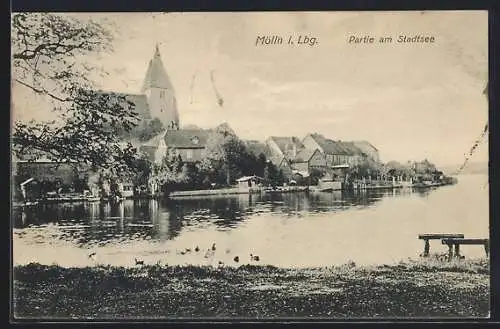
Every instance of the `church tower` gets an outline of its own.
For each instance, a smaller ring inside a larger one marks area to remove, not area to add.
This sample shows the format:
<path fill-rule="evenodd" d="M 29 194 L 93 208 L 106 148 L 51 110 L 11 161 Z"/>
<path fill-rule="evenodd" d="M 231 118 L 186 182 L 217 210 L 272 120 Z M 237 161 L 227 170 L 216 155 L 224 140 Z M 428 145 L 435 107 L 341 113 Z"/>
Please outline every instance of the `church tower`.
<path fill-rule="evenodd" d="M 151 117 L 160 119 L 164 126 L 170 129 L 179 129 L 179 116 L 175 94 L 173 87 L 162 62 L 158 46 L 156 44 L 155 52 L 152 60 L 150 60 L 144 81 L 141 91 L 143 93 L 147 96 Z"/>

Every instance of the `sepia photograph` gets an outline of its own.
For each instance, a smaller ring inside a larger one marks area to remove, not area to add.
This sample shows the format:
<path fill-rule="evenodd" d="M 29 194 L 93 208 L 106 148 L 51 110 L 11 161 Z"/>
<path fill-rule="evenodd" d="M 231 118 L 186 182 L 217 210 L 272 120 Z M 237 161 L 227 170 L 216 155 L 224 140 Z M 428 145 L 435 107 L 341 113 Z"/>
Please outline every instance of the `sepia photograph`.
<path fill-rule="evenodd" d="M 99 13 L 11 12 L 11 293 L 11 320 L 77 321 L 273 319 L 485 319 L 490 317 L 490 261 L 488 147 L 488 11 L 170 12 Z"/>

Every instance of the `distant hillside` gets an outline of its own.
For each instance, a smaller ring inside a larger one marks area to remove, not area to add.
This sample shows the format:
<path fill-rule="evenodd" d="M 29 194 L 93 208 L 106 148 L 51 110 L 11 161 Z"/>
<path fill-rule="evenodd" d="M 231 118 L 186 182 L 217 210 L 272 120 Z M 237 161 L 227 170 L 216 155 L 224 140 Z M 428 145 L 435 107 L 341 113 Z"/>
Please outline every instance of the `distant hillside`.
<path fill-rule="evenodd" d="M 461 172 L 461 174 L 482 174 L 487 175 L 488 173 L 488 163 L 486 162 L 469 162 L 464 168 Z M 458 165 L 442 167 L 442 170 L 447 174 L 456 174 L 456 173 L 459 167 L 460 169 L 461 164 Z"/>

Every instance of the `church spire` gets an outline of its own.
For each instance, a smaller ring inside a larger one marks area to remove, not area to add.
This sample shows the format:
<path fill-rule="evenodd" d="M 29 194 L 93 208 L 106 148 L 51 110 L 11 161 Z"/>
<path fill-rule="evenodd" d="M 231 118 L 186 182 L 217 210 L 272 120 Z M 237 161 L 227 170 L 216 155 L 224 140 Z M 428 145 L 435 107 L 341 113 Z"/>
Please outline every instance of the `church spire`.
<path fill-rule="evenodd" d="M 177 108 L 177 103 L 174 89 L 172 84 L 163 64 L 158 44 L 156 43 L 153 56 L 149 63 L 141 92 L 147 95 L 150 113 L 152 118 L 159 118 L 165 126 L 171 129 L 178 129 L 179 125 L 179 114 Z"/>
<path fill-rule="evenodd" d="M 152 59 L 149 64 L 144 81 L 141 92 L 144 92 L 149 89 L 154 88 L 168 89 L 173 91 L 173 86 L 162 62 L 158 44 L 155 44 L 155 51 Z"/>
<path fill-rule="evenodd" d="M 159 46 L 157 42 L 155 45 L 155 52 L 154 56 L 156 59 L 156 57 L 160 58 Z"/>

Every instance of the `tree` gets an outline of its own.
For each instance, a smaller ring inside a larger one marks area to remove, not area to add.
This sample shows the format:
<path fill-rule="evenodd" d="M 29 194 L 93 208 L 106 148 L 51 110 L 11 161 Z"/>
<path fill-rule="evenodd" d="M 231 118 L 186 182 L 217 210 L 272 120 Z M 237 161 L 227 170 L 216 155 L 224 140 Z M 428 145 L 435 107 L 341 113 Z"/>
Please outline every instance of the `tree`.
<path fill-rule="evenodd" d="M 31 159 L 44 155 L 52 160 L 74 164 L 88 163 L 95 168 L 103 168 L 118 172 L 125 170 L 134 163 L 137 156 L 137 150 L 130 144 L 120 142 L 115 132 L 120 127 L 128 131 L 138 123 L 138 117 L 133 105 L 122 96 L 97 92 L 91 77 L 94 72 L 106 74 L 95 65 L 91 65 L 86 61 L 89 55 L 112 50 L 112 34 L 110 29 L 94 21 L 84 21 L 66 15 L 43 13 L 17 13 L 12 16 L 12 51 L 13 83 L 27 88 L 35 94 L 43 96 L 53 104 L 53 109 L 58 115 L 58 120 L 42 122 L 15 122 L 12 134 L 12 147 L 17 156 L 24 157 L 29 154 Z"/>
<path fill-rule="evenodd" d="M 266 181 L 270 183 L 272 186 L 276 186 L 281 185 L 284 183 L 285 179 L 283 171 L 277 168 L 277 166 L 270 161 L 268 161 L 266 165 L 264 177 Z"/>
<path fill-rule="evenodd" d="M 405 170 L 404 166 L 400 163 L 396 161 L 389 161 L 388 163 L 383 166 L 384 172 L 384 174 L 390 177 L 396 177 L 401 175 L 401 176 L 405 174 Z"/>
<path fill-rule="evenodd" d="M 154 118 L 154 119 L 148 122 L 146 128 L 139 137 L 140 137 L 141 141 L 146 141 L 152 138 L 164 130 L 165 128 L 161 120 L 157 118 Z"/>
<path fill-rule="evenodd" d="M 372 176 L 376 176 L 382 173 L 382 169 L 379 163 L 368 157 L 364 157 L 363 160 L 348 169 L 348 177 L 356 179 L 360 179 L 360 178 Z"/>
<path fill-rule="evenodd" d="M 182 180 L 181 174 L 183 165 L 181 157 L 174 152 L 169 149 L 165 155 L 160 164 L 155 165 L 155 173 L 161 185 L 176 184 L 180 183 Z"/>
<path fill-rule="evenodd" d="M 133 138 L 137 139 L 142 142 L 147 141 L 156 136 L 160 133 L 166 129 L 160 119 L 154 118 L 153 120 L 147 121 L 143 121 L 139 124 L 130 130 L 121 129 L 116 132 L 120 137 L 124 139 Z"/>
<path fill-rule="evenodd" d="M 267 163 L 267 159 L 264 153 L 260 153 L 257 159 L 257 163 L 256 164 L 257 168 L 255 173 L 257 176 L 264 177 L 265 173 L 266 163 Z"/>

